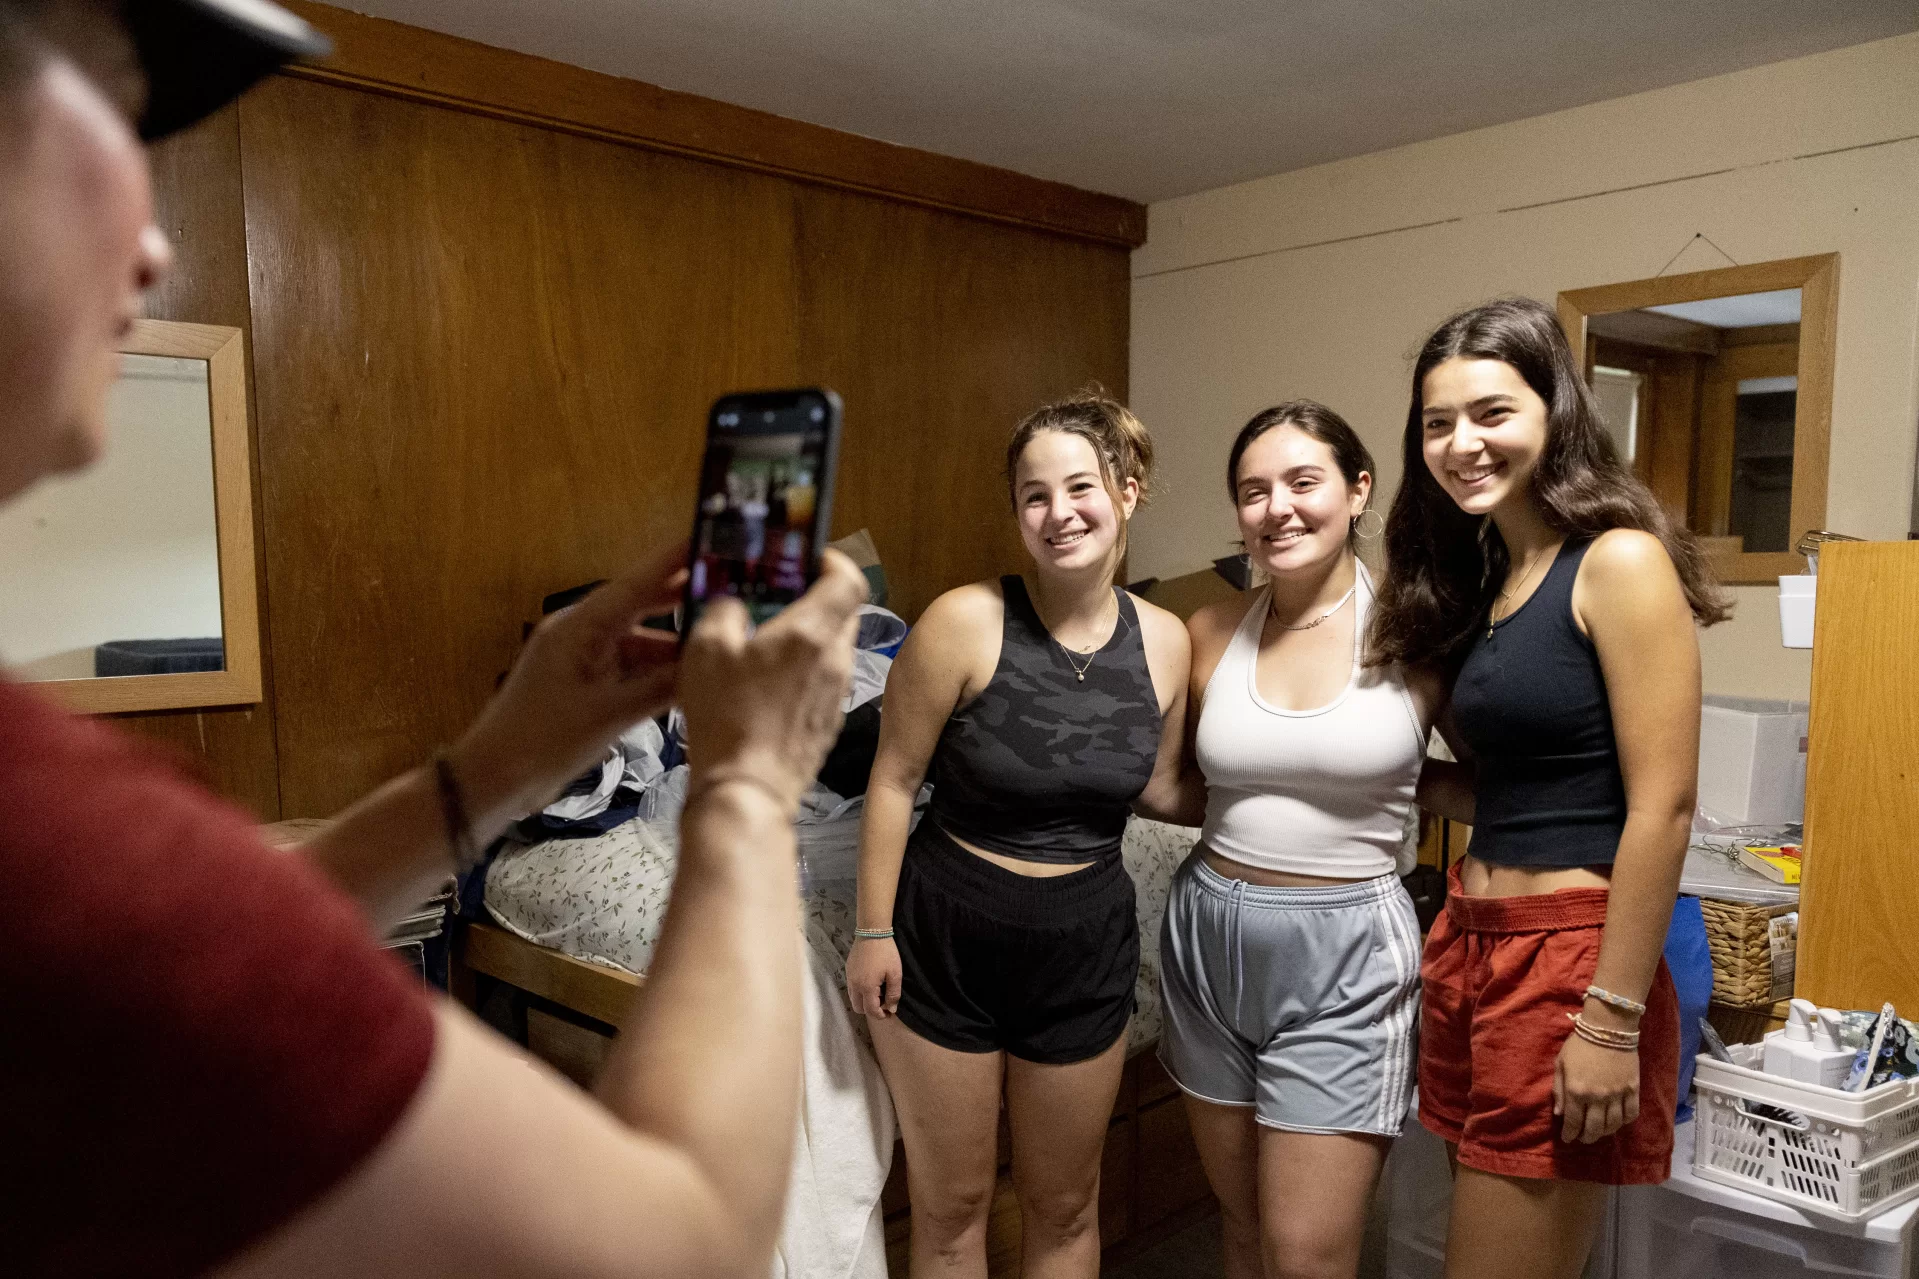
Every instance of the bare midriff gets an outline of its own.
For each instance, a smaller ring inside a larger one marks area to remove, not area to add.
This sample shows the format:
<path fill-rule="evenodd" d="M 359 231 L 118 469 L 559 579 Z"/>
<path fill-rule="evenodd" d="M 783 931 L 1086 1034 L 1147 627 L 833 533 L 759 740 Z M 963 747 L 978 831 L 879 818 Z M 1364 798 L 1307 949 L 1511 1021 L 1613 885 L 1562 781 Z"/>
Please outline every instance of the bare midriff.
<path fill-rule="evenodd" d="M 1086 869 L 1099 863 L 1093 862 L 1066 864 L 1025 860 L 987 851 L 946 832 L 953 842 L 973 854 L 1021 876 L 1039 878 L 1056 877 Z"/>
<path fill-rule="evenodd" d="M 1610 867 L 1525 867 L 1493 865 L 1466 854 L 1460 861 L 1461 886 L 1467 896 L 1505 897 L 1539 895 L 1567 889 L 1584 888 L 1608 888 L 1610 883 Z"/>
<path fill-rule="evenodd" d="M 1351 879 L 1316 876 L 1277 871 L 1254 867 L 1226 857 L 1202 845 L 1199 850 L 1202 862 L 1221 876 L 1264 887 L 1323 887 L 1338 886 L 1362 881 Z"/>

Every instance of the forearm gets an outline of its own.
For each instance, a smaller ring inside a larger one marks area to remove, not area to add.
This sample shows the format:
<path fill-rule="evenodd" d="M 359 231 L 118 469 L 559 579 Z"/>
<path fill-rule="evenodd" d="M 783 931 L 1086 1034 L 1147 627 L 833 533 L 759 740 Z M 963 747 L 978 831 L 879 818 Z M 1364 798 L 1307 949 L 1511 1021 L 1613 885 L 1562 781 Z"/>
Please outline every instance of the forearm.
<path fill-rule="evenodd" d="M 862 821 L 857 879 L 856 926 L 861 929 L 883 930 L 891 927 L 894 902 L 918 788 L 908 793 L 904 783 L 888 783 L 876 781 L 869 787 Z"/>
<path fill-rule="evenodd" d="M 1476 806 L 1476 774 L 1472 765 L 1428 757 L 1424 761 L 1417 785 L 1416 800 L 1419 806 L 1441 817 L 1467 825 L 1473 823 Z"/>
<path fill-rule="evenodd" d="M 769 1254 L 780 1223 L 799 1096 L 802 978 L 795 846 L 789 816 L 754 786 L 724 782 L 695 797 L 682 819 L 682 850 L 667 915 L 649 973 L 595 1090 L 603 1102 L 629 1125 L 685 1152 L 711 1181 L 721 1202 L 732 1205 L 757 1257 Z"/>
<path fill-rule="evenodd" d="M 1606 921 L 1599 956 L 1592 983 L 1606 991 L 1643 1003 L 1652 985 L 1665 945 L 1689 836 L 1689 820 L 1677 812 L 1630 812 L 1613 866 Z M 1611 1021 L 1605 1014 L 1617 1012 L 1594 999 L 1587 1002 L 1587 1014 Z"/>
<path fill-rule="evenodd" d="M 1192 827 L 1201 825 L 1205 819 L 1207 791 L 1204 775 L 1196 764 L 1190 764 L 1176 775 L 1156 776 L 1134 803 L 1133 810 L 1143 817 L 1176 825 Z"/>
<path fill-rule="evenodd" d="M 385 930 L 429 897 L 454 870 L 452 839 L 432 764 L 402 774 L 343 811 L 322 833 L 299 850 L 360 905 L 377 930 Z M 546 798 L 529 791 L 508 769 L 497 767 L 471 749 L 457 748 L 450 757 L 474 849 L 484 849 L 514 821 Z"/>

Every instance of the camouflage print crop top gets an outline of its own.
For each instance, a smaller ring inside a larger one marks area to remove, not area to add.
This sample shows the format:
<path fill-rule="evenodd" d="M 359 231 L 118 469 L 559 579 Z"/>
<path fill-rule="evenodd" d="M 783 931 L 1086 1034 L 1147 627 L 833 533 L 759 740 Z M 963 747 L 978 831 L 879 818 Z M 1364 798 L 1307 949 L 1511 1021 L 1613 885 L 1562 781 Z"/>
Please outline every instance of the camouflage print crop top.
<path fill-rule="evenodd" d="M 1119 619 L 1107 643 L 1093 654 L 1069 654 L 1044 627 L 1019 576 L 1001 578 L 1005 607 L 999 663 L 987 687 L 948 719 L 933 757 L 931 817 L 949 834 L 979 848 L 1023 860 L 1059 863 L 1098 861 L 1118 856 L 1131 804 L 1151 778 L 1160 742 L 1161 714 L 1146 657 L 1138 614 L 1131 597 L 1116 587 Z"/>

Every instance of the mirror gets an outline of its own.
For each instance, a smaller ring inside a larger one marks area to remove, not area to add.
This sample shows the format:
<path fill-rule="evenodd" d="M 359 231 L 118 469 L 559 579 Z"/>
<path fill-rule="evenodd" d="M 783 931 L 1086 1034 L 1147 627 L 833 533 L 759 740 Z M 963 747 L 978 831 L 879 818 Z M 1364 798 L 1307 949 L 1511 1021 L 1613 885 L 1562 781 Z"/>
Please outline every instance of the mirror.
<path fill-rule="evenodd" d="M 84 473 L 48 479 L 0 510 L 0 649 L 13 678 L 40 683 L 72 708 L 90 712 L 147 710 L 254 702 L 261 698 L 253 554 L 250 463 L 241 331 L 225 327 L 142 320 L 123 348 L 122 368 L 110 394 L 105 455 Z"/>
<path fill-rule="evenodd" d="M 1619 453 L 1679 520 L 1699 535 L 1722 581 L 1757 584 L 1804 569 L 1792 545 L 1824 522 L 1838 258 L 1822 255 L 1564 292 L 1559 297 L 1560 320 L 1576 350 L 1584 353 L 1585 369 Z"/>

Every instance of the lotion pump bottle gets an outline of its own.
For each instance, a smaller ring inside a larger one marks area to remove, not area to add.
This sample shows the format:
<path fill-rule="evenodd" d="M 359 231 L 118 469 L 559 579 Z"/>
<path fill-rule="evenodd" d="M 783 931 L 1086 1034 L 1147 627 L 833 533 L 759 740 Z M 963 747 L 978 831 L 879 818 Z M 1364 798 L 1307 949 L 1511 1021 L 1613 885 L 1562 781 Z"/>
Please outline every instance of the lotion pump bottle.
<path fill-rule="evenodd" d="M 1821 1007 L 1814 1030 L 1810 1051 L 1801 1051 L 1795 1064 L 1808 1072 L 1802 1078 L 1807 1082 L 1838 1089 L 1843 1086 L 1856 1055 L 1854 1051 L 1843 1047 L 1837 1040 L 1836 1031 L 1841 1019 L 1837 1010 Z"/>
<path fill-rule="evenodd" d="M 1789 1002 L 1787 1022 L 1783 1030 L 1767 1035 L 1764 1042 L 1763 1072 L 1783 1078 L 1798 1079 L 1803 1076 L 1798 1061 L 1801 1053 L 1813 1049 L 1812 1023 L 1817 1014 L 1816 1007 L 1808 1000 L 1796 998 Z"/>

